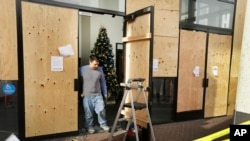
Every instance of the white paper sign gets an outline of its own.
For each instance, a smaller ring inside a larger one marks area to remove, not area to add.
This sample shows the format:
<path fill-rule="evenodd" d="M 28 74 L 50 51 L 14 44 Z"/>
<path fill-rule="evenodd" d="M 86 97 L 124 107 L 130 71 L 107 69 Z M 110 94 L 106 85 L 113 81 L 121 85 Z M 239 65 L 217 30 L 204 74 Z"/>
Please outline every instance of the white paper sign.
<path fill-rule="evenodd" d="M 62 46 L 58 48 L 59 52 L 61 56 L 69 56 L 74 55 L 74 52 L 72 47 L 69 43 L 68 45 Z"/>
<path fill-rule="evenodd" d="M 61 56 L 51 56 L 51 71 L 63 71 L 63 57 Z"/>
<path fill-rule="evenodd" d="M 20 141 L 13 133 L 6 139 L 4 140 L 6 141 Z"/>
<path fill-rule="evenodd" d="M 218 76 L 218 66 L 213 66 L 213 68 L 212 69 L 214 70 L 212 70 L 214 75 L 214 76 Z"/>
<path fill-rule="evenodd" d="M 199 77 L 199 70 L 200 70 L 199 66 L 195 66 L 194 70 L 193 68 L 193 73 L 195 77 Z"/>
<path fill-rule="evenodd" d="M 158 59 L 153 59 L 153 71 L 158 71 Z"/>

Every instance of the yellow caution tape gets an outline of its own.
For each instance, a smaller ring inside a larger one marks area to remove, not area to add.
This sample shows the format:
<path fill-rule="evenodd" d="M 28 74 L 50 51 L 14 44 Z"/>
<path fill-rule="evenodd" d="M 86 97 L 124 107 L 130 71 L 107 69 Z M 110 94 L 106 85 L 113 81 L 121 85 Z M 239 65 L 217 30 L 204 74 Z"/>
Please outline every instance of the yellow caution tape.
<path fill-rule="evenodd" d="M 220 131 L 214 133 L 198 139 L 194 140 L 195 141 L 211 141 L 218 138 L 226 135 L 230 133 L 230 128 L 225 128 L 227 129 L 224 129 Z M 248 121 L 246 121 L 242 123 L 239 124 L 241 125 L 249 125 L 250 124 L 250 120 Z M 223 140 L 225 141 L 229 141 L 229 139 L 225 139 L 227 140 Z"/>

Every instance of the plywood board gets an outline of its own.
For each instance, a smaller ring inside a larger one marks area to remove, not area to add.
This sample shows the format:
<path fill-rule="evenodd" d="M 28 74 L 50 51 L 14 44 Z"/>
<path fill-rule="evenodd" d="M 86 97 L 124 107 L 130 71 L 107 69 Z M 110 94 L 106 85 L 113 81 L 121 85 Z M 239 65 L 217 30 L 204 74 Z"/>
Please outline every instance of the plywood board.
<path fill-rule="evenodd" d="M 149 42 L 151 37 L 149 39 L 148 36 L 143 36 L 150 34 L 151 36 L 150 30 L 150 14 L 148 13 L 135 18 L 135 20 L 127 22 L 126 35 L 125 39 L 126 38 L 133 37 L 133 38 L 140 37 L 145 37 L 144 40 L 140 38 L 140 40 L 131 42 L 127 41 L 125 48 L 126 52 L 125 61 L 126 59 L 125 81 L 126 81 L 130 78 L 141 77 L 146 79 L 146 84 L 144 85 L 149 85 L 148 81 L 149 75 L 149 63 L 150 59 L 149 56 L 150 52 L 149 48 L 150 46 Z M 145 71 L 147 72 L 142 72 Z"/>
<path fill-rule="evenodd" d="M 24 78 L 25 116 L 25 129 L 26 137 L 30 137 L 44 135 L 61 133 L 73 131 L 78 131 L 78 98 L 77 93 L 74 89 L 74 81 L 78 76 L 78 70 L 77 65 L 78 59 L 77 55 L 78 53 L 77 45 L 78 39 L 78 10 L 57 7 L 32 3 L 26 2 L 22 2 L 23 33 L 24 70 Z M 59 56 L 58 47 L 70 44 L 74 52 L 74 55 L 63 58 L 63 71 L 51 71 L 51 56 Z"/>
<path fill-rule="evenodd" d="M 15 0 L 0 0 L 0 10 L 1 8 L 0 17 L 0 32 L 1 30 L 0 39 L 0 50 L 1 48 L 0 55 L 0 80 L 18 80 L 18 73 L 17 54 L 17 37 L 16 18 L 16 9 L 15 5 L 16 5 Z"/>
<path fill-rule="evenodd" d="M 126 65 L 125 75 L 126 81 L 131 78 L 145 78 L 146 80 L 144 84 L 146 86 L 150 85 L 149 84 L 148 81 L 149 83 L 148 77 L 149 79 L 149 69 L 150 67 L 148 61 L 149 63 L 149 50 L 150 52 L 149 45 L 149 41 L 140 41 L 136 42 L 126 43 L 126 53 L 125 58 L 126 62 L 125 67 Z"/>
<path fill-rule="evenodd" d="M 208 46 L 207 69 L 207 77 L 209 80 L 209 84 L 206 90 L 205 105 L 205 117 L 210 117 L 226 115 L 227 111 L 227 107 L 229 78 L 230 59 L 231 49 L 231 45 L 232 37 L 228 35 L 222 35 L 214 34 L 210 33 L 209 36 Z M 217 72 L 216 70 L 217 67 Z"/>
<path fill-rule="evenodd" d="M 126 14 L 129 14 L 140 9 L 150 6 L 154 5 L 154 0 L 142 0 L 144 1 L 140 0 L 135 0 L 137 1 L 133 0 L 126 0 Z"/>
<path fill-rule="evenodd" d="M 153 6 L 156 8 L 154 9 L 159 9 L 159 10 L 161 9 L 173 11 L 179 11 L 179 0 L 126 0 L 126 12 L 127 14 L 132 13 L 132 12 L 137 10 L 140 9 L 145 8 L 143 7 Z"/>
<path fill-rule="evenodd" d="M 147 41 L 140 41 L 128 43 L 126 43 L 126 50 L 125 61 L 126 59 L 125 79 L 126 81 L 131 78 L 145 78 L 145 82 L 143 82 L 143 86 L 149 87 L 149 71 L 150 65 L 149 67 L 149 62 L 150 56 L 149 58 L 150 46 L 150 42 L 146 40 Z M 138 110 L 140 111 L 136 111 L 136 115 L 138 122 L 138 124 L 144 127 L 146 127 L 148 120 L 146 110 Z M 144 103 L 143 95 L 141 93 L 138 100 L 138 102 Z M 137 90 L 132 90 L 133 96 L 134 97 L 133 99 L 137 98 L 136 97 Z M 126 114 L 129 115 L 130 115 L 130 110 L 128 109 L 126 109 Z M 129 102 L 130 102 L 129 97 L 128 97 L 126 101 Z M 148 93 L 146 91 L 146 97 L 148 97 Z"/>
<path fill-rule="evenodd" d="M 141 15 L 138 15 L 134 20 L 126 22 L 126 37 L 124 37 L 125 44 L 125 81 L 127 82 L 129 79 L 134 78 L 144 78 L 143 86 L 148 87 L 150 86 L 149 80 L 151 76 L 150 72 L 152 68 L 150 65 L 151 65 L 151 60 L 152 58 L 150 56 L 151 52 L 151 42 L 152 34 L 150 28 L 151 30 L 151 21 L 150 23 L 151 17 L 151 13 L 141 13 Z M 146 109 L 142 109 L 144 110 L 140 110 L 136 111 L 136 115 L 138 123 L 141 126 L 147 128 L 148 118 L 147 114 Z M 148 94 L 149 93 L 145 92 L 146 100 L 145 102 L 142 92 L 139 96 L 138 101 L 139 102 L 144 103 L 148 101 Z M 131 110 L 127 109 L 126 108 L 124 112 L 126 115 L 130 115 Z M 136 98 L 137 90 L 136 89 L 132 91 L 134 99 Z M 126 102 L 130 102 L 130 97 L 127 97 Z M 134 39 L 140 39 L 138 40 L 132 40 Z M 138 85 L 136 81 L 135 85 Z"/>
<path fill-rule="evenodd" d="M 179 61 L 178 80 L 178 84 L 177 105 L 177 112 L 181 112 L 197 110 L 202 110 L 203 102 L 203 90 L 202 83 L 204 76 L 205 61 L 206 39 L 206 33 L 202 32 L 198 32 L 192 31 L 181 30 L 180 35 L 180 48 Z M 195 75 L 194 72 L 196 67 L 198 67 L 198 75 Z"/>
<path fill-rule="evenodd" d="M 153 58 L 153 59 L 157 59 L 158 65 L 157 63 L 158 69 L 153 71 L 153 77 L 177 77 L 177 73 L 178 55 L 178 38 L 174 37 L 167 37 L 159 36 L 155 36 L 154 39 Z"/>
<path fill-rule="evenodd" d="M 174 11 L 179 11 L 179 1 L 181 0 L 154 0 L 154 2 L 156 9 L 162 9 Z"/>
<path fill-rule="evenodd" d="M 126 37 L 124 38 L 135 37 L 139 37 L 147 35 L 150 33 L 150 14 L 146 14 L 139 17 L 140 18 L 135 18 L 135 20 L 131 21 L 129 21 L 125 24 L 127 24 L 126 31 L 127 29 L 126 33 Z"/>
<path fill-rule="evenodd" d="M 150 67 L 148 61 L 149 63 L 149 50 L 150 52 L 149 45 L 149 41 L 140 41 L 136 42 L 126 43 L 126 51 L 125 56 L 126 62 L 125 67 L 126 65 L 125 72 L 125 79 L 126 81 L 131 78 L 145 78 L 145 80 L 143 84 L 145 86 L 149 86 L 149 71 Z M 140 102 L 144 100 L 140 96 L 139 100 Z"/>
<path fill-rule="evenodd" d="M 154 35 L 159 36 L 163 36 L 178 37 L 179 35 L 179 13 L 178 11 L 162 10 L 155 10 L 155 18 Z"/>
<path fill-rule="evenodd" d="M 154 6 L 155 11 L 154 12 L 154 48 L 153 46 L 154 50 L 153 58 L 155 59 L 159 59 L 160 62 L 158 70 L 159 71 L 153 72 L 153 76 L 157 76 L 156 77 L 160 76 L 166 77 L 164 76 L 176 77 L 177 75 L 177 70 L 176 66 L 177 66 L 178 49 L 179 27 L 179 0 L 147 0 L 141 1 L 127 0 L 126 3 L 126 12 L 127 14 L 131 13 L 136 10 L 139 9 L 150 6 Z M 166 42 L 168 45 L 166 46 L 161 46 L 165 44 Z M 172 44 L 170 46 L 172 47 L 169 47 L 169 44 Z M 159 49 L 164 49 L 162 50 L 157 50 Z"/>

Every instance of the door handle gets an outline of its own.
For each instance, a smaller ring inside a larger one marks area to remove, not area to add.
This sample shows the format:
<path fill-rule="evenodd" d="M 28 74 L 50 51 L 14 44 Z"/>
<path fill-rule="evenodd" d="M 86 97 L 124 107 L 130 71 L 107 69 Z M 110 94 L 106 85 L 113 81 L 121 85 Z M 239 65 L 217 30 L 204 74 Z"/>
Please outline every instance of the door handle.
<path fill-rule="evenodd" d="M 208 87 L 209 81 L 209 79 L 205 78 L 203 80 L 203 87 Z"/>
<path fill-rule="evenodd" d="M 74 91 L 79 91 L 79 80 L 78 79 L 74 79 Z"/>

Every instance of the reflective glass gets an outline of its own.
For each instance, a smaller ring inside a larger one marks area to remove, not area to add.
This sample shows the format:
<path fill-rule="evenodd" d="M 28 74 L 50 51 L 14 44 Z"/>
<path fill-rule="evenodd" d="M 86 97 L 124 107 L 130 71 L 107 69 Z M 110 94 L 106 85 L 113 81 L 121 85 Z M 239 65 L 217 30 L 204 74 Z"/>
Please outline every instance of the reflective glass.
<path fill-rule="evenodd" d="M 235 3 L 234 0 L 181 0 L 180 14 L 180 18 L 182 22 L 195 23 L 193 24 L 205 25 L 215 27 L 230 29 L 232 29 L 233 24 L 234 10 Z"/>
<path fill-rule="evenodd" d="M 51 0 L 54 1 L 61 2 L 71 4 L 82 6 L 90 7 L 94 8 L 98 8 L 108 10 L 123 12 L 125 12 L 125 0 Z"/>

